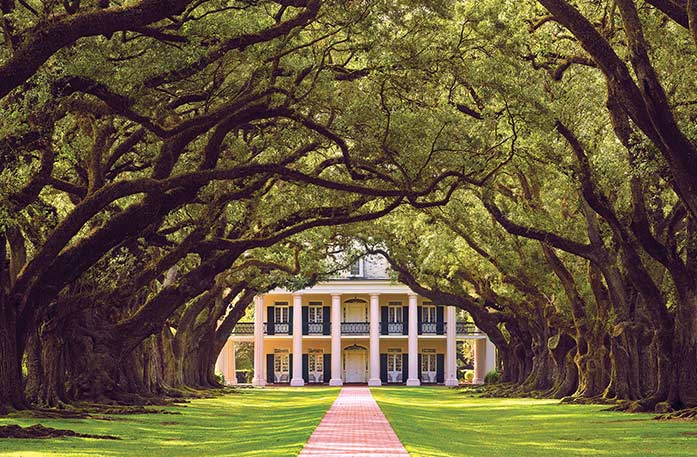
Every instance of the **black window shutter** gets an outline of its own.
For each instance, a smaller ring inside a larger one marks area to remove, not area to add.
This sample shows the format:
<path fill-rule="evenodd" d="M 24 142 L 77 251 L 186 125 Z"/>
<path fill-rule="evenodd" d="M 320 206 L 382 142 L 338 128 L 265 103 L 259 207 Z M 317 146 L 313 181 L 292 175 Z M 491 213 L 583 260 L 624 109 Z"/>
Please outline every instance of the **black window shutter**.
<path fill-rule="evenodd" d="M 275 324 L 274 326 L 275 318 L 275 307 L 270 305 L 267 309 L 268 313 L 267 326 L 267 334 L 270 335 L 274 335 L 275 333 Z"/>
<path fill-rule="evenodd" d="M 382 306 L 381 309 L 381 334 L 386 335 L 388 334 L 388 307 L 386 306 Z"/>
<path fill-rule="evenodd" d="M 417 318 L 418 326 L 417 324 L 418 334 L 421 335 L 422 334 L 423 320 L 422 310 L 422 306 L 417 306 Z"/>
<path fill-rule="evenodd" d="M 302 334 L 304 335 L 308 335 L 309 331 L 309 310 L 308 306 L 302 306 L 301 310 L 302 312 Z"/>
<path fill-rule="evenodd" d="M 302 354 L 302 376 L 305 383 L 309 383 L 309 354 Z"/>
<path fill-rule="evenodd" d="M 419 353 L 417 359 L 417 377 L 420 381 L 422 378 L 422 373 L 421 369 L 422 365 L 422 355 L 423 354 Z"/>
<path fill-rule="evenodd" d="M 409 321 L 409 319 L 408 306 L 404 306 L 403 309 L 403 335 L 408 335 Z"/>
<path fill-rule="evenodd" d="M 388 355 L 386 354 L 380 354 L 380 378 L 383 383 L 387 383 L 387 378 L 388 374 L 387 369 L 387 361 Z"/>
<path fill-rule="evenodd" d="M 293 307 L 289 307 L 288 318 L 288 334 L 291 335 L 293 334 Z"/>
<path fill-rule="evenodd" d="M 402 356 L 402 361 L 403 373 L 402 378 L 404 383 L 407 383 L 406 382 L 409 377 L 409 366 L 408 355 L 409 354 L 405 353 Z"/>
<path fill-rule="evenodd" d="M 444 306 L 437 306 L 436 311 L 436 332 L 439 336 L 444 334 Z"/>
<path fill-rule="evenodd" d="M 329 383 L 329 382 L 331 378 L 331 354 L 323 354 L 323 379 L 325 383 Z"/>
<path fill-rule="evenodd" d="M 293 375 L 293 355 L 292 352 L 289 356 L 289 375 L 290 373 L 289 379 L 289 383 L 291 379 L 292 381 Z"/>
<path fill-rule="evenodd" d="M 436 382 L 439 383 L 444 383 L 444 354 L 437 354 L 436 357 Z"/>
<path fill-rule="evenodd" d="M 330 335 L 331 333 L 331 308 L 328 306 L 324 306 L 323 309 L 323 334 L 326 335 Z"/>
<path fill-rule="evenodd" d="M 266 359 L 267 383 L 273 384 L 275 382 L 274 369 L 275 371 L 274 360 L 274 354 L 267 354 Z"/>

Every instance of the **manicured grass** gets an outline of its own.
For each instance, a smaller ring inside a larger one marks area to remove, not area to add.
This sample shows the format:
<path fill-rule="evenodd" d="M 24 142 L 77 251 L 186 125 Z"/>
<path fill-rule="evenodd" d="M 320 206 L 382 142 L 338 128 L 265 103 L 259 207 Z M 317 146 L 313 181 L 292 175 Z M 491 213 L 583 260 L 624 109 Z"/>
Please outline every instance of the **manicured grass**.
<path fill-rule="evenodd" d="M 474 456 L 479 457 L 596 456 L 697 456 L 697 422 L 661 422 L 652 420 L 653 415 L 603 412 L 604 406 L 588 405 L 561 405 L 555 400 L 513 399 L 490 399 L 478 398 L 445 388 L 430 388 L 383 387 L 372 389 L 373 395 L 412 457 Z"/>
<path fill-rule="evenodd" d="M 250 457 L 255 456 L 296 456 L 340 391 L 336 388 L 317 387 L 300 389 L 294 388 L 243 389 L 236 393 L 213 399 L 196 400 L 184 407 L 167 408 L 173 411 L 181 411 L 181 415 L 158 414 L 123 416 L 109 416 L 114 420 L 82 420 L 24 419 L 0 418 L 0 426 L 14 423 L 24 426 L 40 423 L 50 427 L 71 429 L 82 433 L 115 435 L 124 438 L 119 441 L 113 441 L 77 438 L 67 438 L 44 440 L 0 440 L 0 456 L 28 457 L 43 456 L 168 456 L 193 456 L 197 457 L 220 456 Z"/>

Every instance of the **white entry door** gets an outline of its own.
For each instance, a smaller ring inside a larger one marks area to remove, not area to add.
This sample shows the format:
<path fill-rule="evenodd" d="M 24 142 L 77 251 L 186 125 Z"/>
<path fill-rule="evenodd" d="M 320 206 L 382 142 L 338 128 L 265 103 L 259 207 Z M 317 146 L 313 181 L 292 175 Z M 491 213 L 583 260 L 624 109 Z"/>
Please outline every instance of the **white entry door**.
<path fill-rule="evenodd" d="M 344 381 L 347 383 L 363 383 L 367 382 L 366 375 L 367 351 L 363 350 L 344 351 Z"/>
<path fill-rule="evenodd" d="M 358 303 L 345 304 L 344 315 L 344 322 L 367 322 L 367 308 L 366 304 Z"/>

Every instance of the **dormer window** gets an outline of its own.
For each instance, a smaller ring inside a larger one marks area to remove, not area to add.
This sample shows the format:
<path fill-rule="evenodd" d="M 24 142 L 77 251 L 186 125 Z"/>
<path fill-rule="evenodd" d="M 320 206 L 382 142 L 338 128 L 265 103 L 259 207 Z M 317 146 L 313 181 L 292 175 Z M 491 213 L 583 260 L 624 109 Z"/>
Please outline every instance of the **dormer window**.
<path fill-rule="evenodd" d="M 363 259 L 358 259 L 350 266 L 349 271 L 349 276 L 356 277 L 362 277 L 363 275 Z"/>

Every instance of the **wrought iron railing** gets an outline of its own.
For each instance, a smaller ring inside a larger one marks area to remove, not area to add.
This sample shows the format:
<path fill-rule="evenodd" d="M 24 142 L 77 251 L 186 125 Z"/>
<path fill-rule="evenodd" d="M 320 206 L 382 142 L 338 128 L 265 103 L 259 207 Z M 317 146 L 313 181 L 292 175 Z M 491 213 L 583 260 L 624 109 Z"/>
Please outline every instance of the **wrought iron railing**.
<path fill-rule="evenodd" d="M 473 323 L 463 322 L 456 322 L 456 335 L 479 335 L 483 333 L 481 330 L 476 327 Z"/>
<path fill-rule="evenodd" d="M 328 334 L 329 327 L 329 323 L 308 323 L 308 326 L 307 333 L 311 335 L 317 335 Z"/>
<path fill-rule="evenodd" d="M 290 327 L 289 323 L 274 323 L 274 333 L 277 334 L 289 334 L 290 331 Z"/>
<path fill-rule="evenodd" d="M 387 322 L 387 333 L 390 334 L 403 334 L 404 330 L 404 323 L 400 322 Z"/>
<path fill-rule="evenodd" d="M 369 334 L 369 322 L 342 322 L 341 327 L 341 331 L 342 335 L 365 335 Z"/>
<path fill-rule="evenodd" d="M 254 335 L 254 322 L 238 322 L 233 329 L 232 334 L 235 335 Z"/>
<path fill-rule="evenodd" d="M 439 323 L 433 322 L 423 322 L 419 325 L 421 325 L 420 332 L 423 334 L 435 334 L 439 333 L 438 331 L 438 327 L 440 327 L 440 333 L 444 332 L 443 331 L 443 323 L 437 324 Z"/>
<path fill-rule="evenodd" d="M 369 335 L 369 322 L 342 322 L 341 327 L 341 331 L 343 335 Z M 456 332 L 457 336 L 480 335 L 484 333 L 472 323 L 466 322 L 456 322 Z M 447 323 L 439 324 L 440 323 L 421 322 L 421 334 L 441 334 L 439 326 L 443 327 L 442 334 L 447 333 Z M 254 335 L 254 322 L 240 322 L 233 328 L 232 335 Z M 322 323 L 308 323 L 308 334 L 315 335 L 329 334 L 330 322 Z M 381 333 L 384 333 L 385 325 L 388 334 L 403 334 L 404 324 L 396 322 L 381 322 Z M 289 334 L 290 328 L 289 323 L 274 323 L 274 334 Z M 268 323 L 263 323 L 264 333 L 267 334 L 267 329 Z"/>

